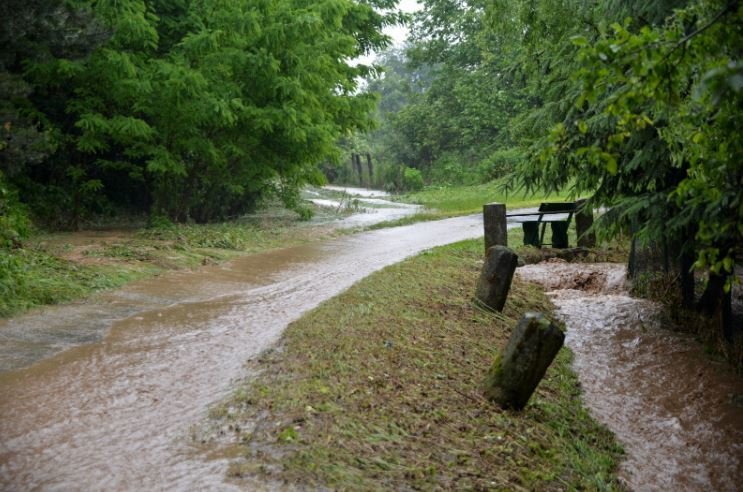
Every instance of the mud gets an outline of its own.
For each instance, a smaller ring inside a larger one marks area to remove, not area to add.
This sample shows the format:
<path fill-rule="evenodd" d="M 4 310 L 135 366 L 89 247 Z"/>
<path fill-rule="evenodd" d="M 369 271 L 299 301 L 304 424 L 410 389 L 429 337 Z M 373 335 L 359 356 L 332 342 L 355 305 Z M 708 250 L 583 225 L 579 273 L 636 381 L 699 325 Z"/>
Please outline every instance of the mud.
<path fill-rule="evenodd" d="M 230 488 L 224 481 L 228 459 L 195 446 L 189 429 L 204 421 L 210 405 L 225 398 L 234 380 L 249 377 L 243 362 L 272 346 L 288 323 L 370 273 L 430 247 L 482 235 L 482 221 L 478 215 L 363 233 L 334 240 L 245 257 L 218 267 L 209 267 L 196 272 L 176 272 L 136 283 L 84 303 L 48 308 L 0 323 L 0 380 L 0 490 L 147 490 L 170 489 L 189 490 Z"/>
<path fill-rule="evenodd" d="M 659 306 L 650 302 L 629 297 L 624 287 L 624 266 L 612 264 L 571 264 L 558 261 L 525 266 L 517 270 L 517 276 L 545 285 L 558 309 L 558 315 L 567 325 L 566 343 L 575 353 L 575 366 L 580 378 L 585 402 L 595 416 L 612 430 L 625 448 L 626 456 L 621 465 L 621 475 L 632 490 L 739 490 L 743 480 L 743 405 L 739 402 L 743 391 L 743 381 L 720 364 L 714 362 L 704 355 L 698 343 L 688 337 L 661 327 Z"/>

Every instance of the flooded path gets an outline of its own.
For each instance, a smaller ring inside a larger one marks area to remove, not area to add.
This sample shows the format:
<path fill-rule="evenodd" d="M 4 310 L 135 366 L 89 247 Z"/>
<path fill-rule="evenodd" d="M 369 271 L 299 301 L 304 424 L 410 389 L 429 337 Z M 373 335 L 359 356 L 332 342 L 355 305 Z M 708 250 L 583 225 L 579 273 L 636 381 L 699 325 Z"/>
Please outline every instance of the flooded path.
<path fill-rule="evenodd" d="M 250 376 L 243 363 L 273 345 L 287 324 L 372 272 L 428 248 L 482 235 L 481 216 L 469 216 L 353 235 L 330 241 L 259 254 L 195 272 L 175 272 L 129 285 L 84 302 L 47 308 L 0 323 L 0 490 L 86 490 L 231 489 L 224 479 L 229 457 L 211 456 L 193 445 L 190 430 L 202 425 L 211 404 L 221 401 L 237 381 Z M 743 395 L 741 380 L 727 375 L 699 354 L 699 347 L 684 337 L 658 329 L 654 305 L 627 297 L 623 289 L 623 269 L 615 265 L 591 266 L 547 262 L 518 269 L 520 275 L 545 284 L 569 326 L 568 343 L 576 353 L 576 364 L 590 409 L 618 435 L 628 453 L 622 471 L 631 487 L 640 490 L 734 490 L 743 480 L 743 408 L 732 403 L 730 395 Z"/>
<path fill-rule="evenodd" d="M 391 195 L 384 191 L 350 187 L 330 186 L 325 186 L 321 189 L 309 190 L 305 192 L 307 200 L 318 206 L 323 207 L 339 212 L 345 208 L 362 213 L 354 213 L 342 219 L 334 221 L 337 227 L 347 228 L 364 227 L 387 221 L 392 221 L 414 215 L 423 209 L 422 205 L 411 204 L 388 200 Z M 327 197 L 329 191 L 331 195 Z"/>
<path fill-rule="evenodd" d="M 595 416 L 612 430 L 625 448 L 626 456 L 621 466 L 621 474 L 632 490 L 741 491 L 743 481 L 743 404 L 739 401 L 743 393 L 743 380 L 727 372 L 724 367 L 705 358 L 699 345 L 687 336 L 661 329 L 659 325 L 659 307 L 651 302 L 629 297 L 624 288 L 624 266 L 612 264 L 574 264 L 551 262 L 521 267 L 517 271 L 522 278 L 540 283 L 546 287 L 568 329 L 566 343 L 575 353 L 575 368 L 579 375 L 585 402 Z"/>
<path fill-rule="evenodd" d="M 245 257 L 219 267 L 205 268 L 197 272 L 177 272 L 139 282 L 84 303 L 48 308 L 0 324 L 0 362 L 6 367 L 22 367 L 0 373 L 0 490 L 92 490 L 223 489 L 227 458 L 208 459 L 190 444 L 189 428 L 204 421 L 209 405 L 224 399 L 234 380 L 248 377 L 244 362 L 274 344 L 288 323 L 372 272 L 428 248 L 482 235 L 482 217 L 472 216 L 363 233 L 339 239 Z M 44 354 L 68 348 L 49 358 Z"/>

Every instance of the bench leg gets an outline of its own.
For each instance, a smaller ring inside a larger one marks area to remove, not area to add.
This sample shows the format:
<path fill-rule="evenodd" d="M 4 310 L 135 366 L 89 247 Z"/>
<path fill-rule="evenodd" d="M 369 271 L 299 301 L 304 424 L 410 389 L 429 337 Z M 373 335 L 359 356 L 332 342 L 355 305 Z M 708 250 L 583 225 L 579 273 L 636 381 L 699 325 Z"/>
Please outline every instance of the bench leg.
<path fill-rule="evenodd" d="M 542 224 L 541 222 L 541 232 L 539 238 L 539 247 L 541 248 L 544 243 L 544 239 L 547 223 L 543 222 Z"/>
<path fill-rule="evenodd" d="M 568 248 L 568 230 L 569 222 L 551 222 L 552 236 L 552 248 Z"/>
<path fill-rule="evenodd" d="M 538 248 L 542 246 L 539 237 L 539 222 L 533 221 L 522 222 L 522 226 L 524 233 L 524 245 L 530 245 Z"/>

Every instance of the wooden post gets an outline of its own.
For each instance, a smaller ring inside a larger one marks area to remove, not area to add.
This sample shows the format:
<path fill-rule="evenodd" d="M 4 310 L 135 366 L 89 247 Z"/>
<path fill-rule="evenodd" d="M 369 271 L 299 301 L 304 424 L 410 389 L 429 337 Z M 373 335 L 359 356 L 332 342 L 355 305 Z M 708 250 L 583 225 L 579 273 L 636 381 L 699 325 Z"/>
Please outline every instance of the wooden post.
<path fill-rule="evenodd" d="M 595 247 L 596 243 L 596 237 L 594 232 L 586 232 L 593 226 L 593 211 L 591 207 L 587 207 L 585 198 L 580 200 L 576 201 L 576 212 L 575 216 L 576 230 L 578 241 L 578 246 L 588 248 Z"/>
<path fill-rule="evenodd" d="M 518 257 L 515 252 L 504 246 L 498 245 L 488 249 L 486 256 L 476 288 L 476 298 L 486 306 L 496 311 L 502 311 L 505 305 L 512 281 L 514 273 L 518 263 Z"/>
<path fill-rule="evenodd" d="M 496 358 L 487 375 L 483 386 L 485 397 L 504 408 L 521 409 L 525 406 L 563 344 L 565 336 L 558 327 L 539 313 L 526 313 L 514 329 L 506 347 Z"/>
<path fill-rule="evenodd" d="M 498 245 L 507 246 L 507 232 L 506 205 L 498 203 L 491 203 L 483 205 L 484 234 L 485 250 L 487 252 L 490 247 Z"/>
<path fill-rule="evenodd" d="M 356 164 L 356 160 L 355 153 L 352 153 L 351 156 L 351 178 L 355 177 L 355 176 L 357 172 Z"/>

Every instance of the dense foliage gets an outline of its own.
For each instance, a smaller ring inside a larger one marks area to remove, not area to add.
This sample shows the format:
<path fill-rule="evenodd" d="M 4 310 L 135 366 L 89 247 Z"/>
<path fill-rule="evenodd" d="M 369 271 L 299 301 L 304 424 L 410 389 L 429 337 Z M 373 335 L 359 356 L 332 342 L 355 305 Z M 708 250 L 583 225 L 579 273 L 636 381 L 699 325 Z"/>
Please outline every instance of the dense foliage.
<path fill-rule="evenodd" d="M 399 55 L 389 64 L 390 75 L 369 86 L 384 95 L 407 86 L 406 99 L 390 114 L 381 111 L 381 128 L 364 142 L 381 160 L 418 169 L 433 184 L 474 183 L 512 174 L 512 186 L 535 190 L 571 190 L 574 195 L 592 195 L 593 205 L 608 207 L 598 230 L 608 236 L 631 231 L 639 243 L 663 248 L 681 276 L 684 303 L 691 307 L 695 302 L 693 270 L 706 271 L 706 290 L 698 306 L 729 318 L 729 296 L 737 250 L 743 242 L 743 150 L 739 136 L 743 116 L 742 97 L 743 14 L 739 0 L 679 0 L 629 1 L 527 0 L 483 2 L 479 0 L 423 0 L 423 10 L 414 16 L 412 41 L 401 64 Z M 415 77 L 416 71 L 426 73 L 426 78 Z"/>
<path fill-rule="evenodd" d="M 6 187 L 13 188 L 36 215 L 59 226 L 73 226 L 88 213 L 149 212 L 179 220 L 209 221 L 243 213 L 268 193 L 276 193 L 293 205 L 301 184 L 321 179 L 315 164 L 336 154 L 336 140 L 347 132 L 368 129 L 375 97 L 357 93 L 357 77 L 369 74 L 372 67 L 348 64 L 355 57 L 388 44 L 381 27 L 399 20 L 392 0 L 353 1 L 349 0 L 127 0 L 113 1 L 12 0 L 2 7 L 0 78 L 3 142 L 0 146 L 0 167 Z"/>

